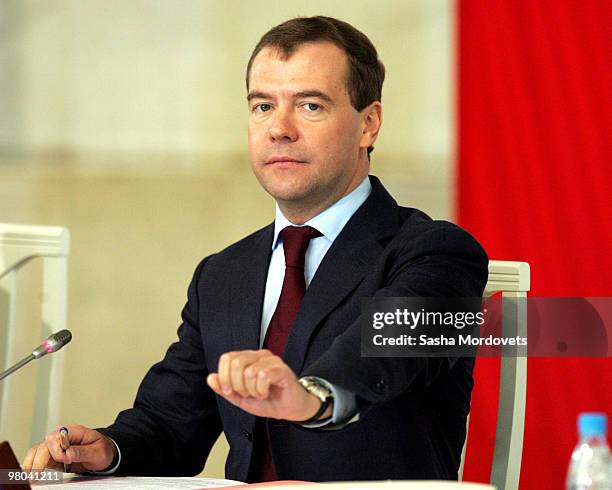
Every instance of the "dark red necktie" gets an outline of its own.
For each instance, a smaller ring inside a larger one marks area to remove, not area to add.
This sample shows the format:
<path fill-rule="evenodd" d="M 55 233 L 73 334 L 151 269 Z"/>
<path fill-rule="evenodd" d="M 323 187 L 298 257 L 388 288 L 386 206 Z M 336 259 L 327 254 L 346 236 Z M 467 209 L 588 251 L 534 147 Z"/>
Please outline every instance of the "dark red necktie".
<path fill-rule="evenodd" d="M 290 226 L 283 229 L 281 233 L 285 257 L 285 273 L 281 293 L 274 313 L 269 323 L 264 342 L 264 347 L 272 351 L 275 355 L 282 356 L 284 352 L 286 343 L 294 320 L 300 307 L 301 302 L 306 290 L 304 272 L 305 254 L 311 239 L 322 235 L 318 231 L 309 226 L 303 227 Z"/>
<path fill-rule="evenodd" d="M 285 257 L 285 273 L 281 292 L 277 306 L 268 326 L 264 342 L 264 347 L 276 355 L 282 356 L 294 321 L 306 290 L 304 272 L 305 256 L 310 240 L 322 234 L 310 226 L 302 227 L 289 226 L 283 229 L 281 233 Z M 277 477 L 271 455 L 265 419 L 259 419 L 257 423 L 254 448 L 255 454 L 252 482 L 276 481 Z"/>

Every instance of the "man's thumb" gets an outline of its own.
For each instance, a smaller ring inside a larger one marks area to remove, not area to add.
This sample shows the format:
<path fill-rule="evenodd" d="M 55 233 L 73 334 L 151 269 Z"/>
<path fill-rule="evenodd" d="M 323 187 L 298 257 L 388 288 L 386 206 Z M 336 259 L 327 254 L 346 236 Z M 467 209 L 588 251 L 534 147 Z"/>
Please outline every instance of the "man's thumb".
<path fill-rule="evenodd" d="M 69 460 L 69 463 L 79 462 L 92 463 L 97 453 L 95 446 L 89 445 L 87 446 L 71 446 L 67 449 L 66 454 Z"/>

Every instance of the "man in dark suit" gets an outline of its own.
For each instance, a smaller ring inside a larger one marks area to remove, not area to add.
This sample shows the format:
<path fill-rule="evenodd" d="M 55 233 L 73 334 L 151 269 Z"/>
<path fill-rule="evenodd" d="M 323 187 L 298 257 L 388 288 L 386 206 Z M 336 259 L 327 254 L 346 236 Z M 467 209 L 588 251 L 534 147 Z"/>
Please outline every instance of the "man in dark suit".
<path fill-rule="evenodd" d="M 29 451 L 23 466 L 33 468 L 68 463 L 77 471 L 95 471 L 110 474 L 189 475 L 199 473 L 215 440 L 223 429 L 231 447 L 225 470 L 228 478 L 246 481 L 264 481 L 276 479 L 343 480 L 429 478 L 456 479 L 471 394 L 473 359 L 361 357 L 360 317 L 363 297 L 480 297 L 487 278 L 487 255 L 473 238 L 451 223 L 434 221 L 418 210 L 398 206 L 376 177 L 369 176 L 370 155 L 382 121 L 381 92 L 385 72 L 369 39 L 350 25 L 327 17 L 290 20 L 269 31 L 256 46 L 247 69 L 250 159 L 256 178 L 277 203 L 275 222 L 199 263 L 191 283 L 176 344 L 171 345 L 164 359 L 151 368 L 141 385 L 133 408 L 122 412 L 112 426 L 95 431 L 78 425 L 68 427 L 70 442 L 55 432 Z"/>

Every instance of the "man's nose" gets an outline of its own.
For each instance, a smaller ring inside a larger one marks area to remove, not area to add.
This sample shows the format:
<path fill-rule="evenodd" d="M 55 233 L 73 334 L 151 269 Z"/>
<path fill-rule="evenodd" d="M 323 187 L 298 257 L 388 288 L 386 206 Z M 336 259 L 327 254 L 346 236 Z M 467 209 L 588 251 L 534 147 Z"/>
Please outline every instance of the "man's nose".
<path fill-rule="evenodd" d="M 277 142 L 292 142 L 297 140 L 298 136 L 298 132 L 290 110 L 284 110 L 279 108 L 276 111 L 269 127 L 269 132 L 271 139 Z"/>

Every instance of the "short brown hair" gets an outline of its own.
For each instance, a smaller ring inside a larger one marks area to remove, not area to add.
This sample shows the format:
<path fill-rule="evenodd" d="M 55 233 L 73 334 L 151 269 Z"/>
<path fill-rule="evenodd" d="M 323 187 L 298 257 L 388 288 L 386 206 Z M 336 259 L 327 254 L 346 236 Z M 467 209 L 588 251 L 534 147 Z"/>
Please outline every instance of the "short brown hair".
<path fill-rule="evenodd" d="M 346 22 L 334 18 L 322 16 L 313 17 L 298 17 L 281 23 L 264 34 L 254 49 L 247 66 L 246 77 L 247 91 L 249 87 L 249 77 L 252 64 L 258 53 L 264 48 L 270 46 L 278 48 L 285 58 L 289 58 L 296 48 L 307 42 L 326 41 L 333 43 L 344 51 L 347 55 L 349 67 L 346 83 L 352 106 L 360 112 L 372 102 L 381 100 L 383 82 L 385 77 L 385 69 L 374 46 L 367 36 Z"/>

